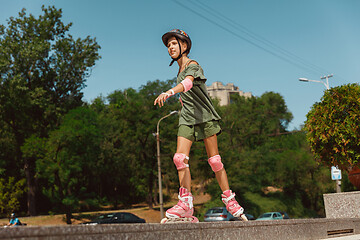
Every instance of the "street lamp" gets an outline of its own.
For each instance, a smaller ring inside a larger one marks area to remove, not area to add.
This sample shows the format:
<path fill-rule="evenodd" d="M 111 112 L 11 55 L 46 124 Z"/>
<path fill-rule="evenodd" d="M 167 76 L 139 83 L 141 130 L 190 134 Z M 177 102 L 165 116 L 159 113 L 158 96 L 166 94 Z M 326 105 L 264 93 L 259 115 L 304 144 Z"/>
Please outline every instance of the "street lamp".
<path fill-rule="evenodd" d="M 324 76 L 319 79 L 323 79 L 320 81 L 318 80 L 311 80 L 304 78 L 299 78 L 299 81 L 308 82 L 316 82 L 324 84 L 327 90 L 329 90 L 330 89 L 328 79 L 331 77 L 333 77 L 333 74 L 325 76 Z M 336 179 L 336 192 L 339 193 L 341 192 L 341 182 L 340 180 Z M 326 83 L 325 81 L 322 80 L 324 79 L 326 79 Z"/>
<path fill-rule="evenodd" d="M 325 76 L 324 76 L 319 79 L 326 79 L 326 83 L 325 81 L 314 80 L 310 80 L 306 78 L 299 78 L 299 81 L 308 82 L 316 82 L 324 84 L 327 90 L 331 89 L 330 88 L 329 85 L 328 78 L 333 77 L 333 74 Z"/>
<path fill-rule="evenodd" d="M 160 209 L 160 213 L 161 219 L 164 218 L 163 198 L 162 189 L 161 169 L 160 152 L 160 144 L 159 129 L 159 125 L 162 120 L 174 114 L 178 113 L 178 111 L 172 111 L 167 115 L 163 117 L 158 121 L 157 126 L 156 138 L 157 142 L 157 153 L 158 171 L 158 177 L 159 193 Z"/>

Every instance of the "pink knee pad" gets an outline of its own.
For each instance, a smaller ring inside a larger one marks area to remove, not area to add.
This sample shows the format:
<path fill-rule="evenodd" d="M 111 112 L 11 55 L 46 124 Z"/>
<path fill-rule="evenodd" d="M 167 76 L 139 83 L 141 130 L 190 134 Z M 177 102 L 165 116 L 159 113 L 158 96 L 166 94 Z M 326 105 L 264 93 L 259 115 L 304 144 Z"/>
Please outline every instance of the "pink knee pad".
<path fill-rule="evenodd" d="M 177 169 L 178 170 L 179 170 L 189 167 L 189 164 L 185 164 L 184 160 L 186 159 L 189 160 L 189 157 L 184 154 L 180 153 L 175 153 L 173 159 L 175 165 Z"/>
<path fill-rule="evenodd" d="M 221 171 L 219 170 L 223 169 L 223 162 L 222 164 L 220 155 L 216 155 L 208 159 L 208 163 L 209 163 L 213 171 L 216 172 Z"/>

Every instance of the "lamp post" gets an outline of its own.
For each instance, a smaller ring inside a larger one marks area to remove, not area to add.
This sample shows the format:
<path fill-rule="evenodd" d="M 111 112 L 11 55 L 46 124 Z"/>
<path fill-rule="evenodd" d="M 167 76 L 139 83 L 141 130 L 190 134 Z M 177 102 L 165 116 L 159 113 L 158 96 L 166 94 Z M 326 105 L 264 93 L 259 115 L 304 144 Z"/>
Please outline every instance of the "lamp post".
<path fill-rule="evenodd" d="M 299 81 L 308 82 L 316 82 L 324 84 L 327 90 L 329 90 L 330 89 L 328 79 L 331 77 L 333 77 L 333 74 L 330 75 L 326 75 L 320 78 L 321 79 L 322 79 L 321 81 L 317 80 L 311 80 L 304 78 L 299 78 Z M 336 180 L 336 192 L 339 193 L 341 192 L 341 181 L 337 179 Z M 323 80 L 326 79 L 326 82 Z"/>
<path fill-rule="evenodd" d="M 163 198 L 162 187 L 161 170 L 160 151 L 160 144 L 159 129 L 159 125 L 162 120 L 176 113 L 178 113 L 178 111 L 172 111 L 167 115 L 163 117 L 158 121 L 157 126 L 156 138 L 157 142 L 157 153 L 158 171 L 158 177 L 159 193 L 160 211 L 161 220 L 163 218 L 164 218 Z"/>
<path fill-rule="evenodd" d="M 329 90 L 330 89 L 328 79 L 331 77 L 333 77 L 333 74 L 325 76 L 324 76 L 319 79 L 326 79 L 326 82 L 322 80 L 321 81 L 317 80 L 310 80 L 306 78 L 299 78 L 299 81 L 306 82 L 316 82 L 324 84 L 327 90 Z"/>

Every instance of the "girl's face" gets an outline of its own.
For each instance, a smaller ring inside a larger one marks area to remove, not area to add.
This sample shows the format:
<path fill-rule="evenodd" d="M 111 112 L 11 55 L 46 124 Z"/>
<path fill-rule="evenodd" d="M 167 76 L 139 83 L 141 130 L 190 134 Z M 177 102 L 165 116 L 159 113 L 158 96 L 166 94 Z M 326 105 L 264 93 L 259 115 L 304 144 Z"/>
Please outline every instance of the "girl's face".
<path fill-rule="evenodd" d="M 167 48 L 168 46 L 168 52 L 170 56 L 170 57 L 175 58 L 179 56 L 180 52 L 180 50 L 177 39 L 175 37 L 171 37 L 168 41 Z M 179 41 L 181 45 L 182 52 L 184 52 L 187 48 L 187 47 L 186 43 L 185 43 L 180 40 Z"/>

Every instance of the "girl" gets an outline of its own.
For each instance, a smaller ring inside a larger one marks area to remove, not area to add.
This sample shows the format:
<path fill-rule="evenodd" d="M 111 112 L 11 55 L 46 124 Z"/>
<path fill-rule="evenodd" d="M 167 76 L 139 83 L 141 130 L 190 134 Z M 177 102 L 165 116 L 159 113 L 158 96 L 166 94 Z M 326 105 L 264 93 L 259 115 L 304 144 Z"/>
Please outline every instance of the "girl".
<path fill-rule="evenodd" d="M 189 154 L 191 146 L 194 141 L 204 141 L 208 157 L 208 162 L 215 174 L 220 187 L 223 193 L 221 197 L 228 211 L 235 217 L 240 217 L 247 220 L 243 212 L 244 210 L 235 199 L 235 194 L 230 190 L 226 173 L 218 151 L 217 135 L 221 133 L 219 122 L 221 118 L 215 110 L 208 94 L 205 84 L 206 80 L 201 67 L 197 62 L 188 58 L 192 43 L 188 35 L 183 30 L 175 29 L 162 35 L 162 41 L 168 49 L 168 53 L 172 59 L 170 66 L 176 61 L 179 67 L 177 78 L 177 85 L 173 88 L 160 94 L 154 101 L 154 105 L 158 104 L 162 108 L 166 99 L 180 92 L 180 100 L 182 108 L 179 120 L 179 125 L 177 141 L 177 149 L 173 159 L 175 166 L 177 167 L 180 185 L 179 194 L 179 202 L 173 207 L 166 211 L 166 217 L 175 221 L 183 219 L 198 222 L 197 218 L 193 216 L 193 198 L 191 192 L 191 178 L 189 166 Z"/>

